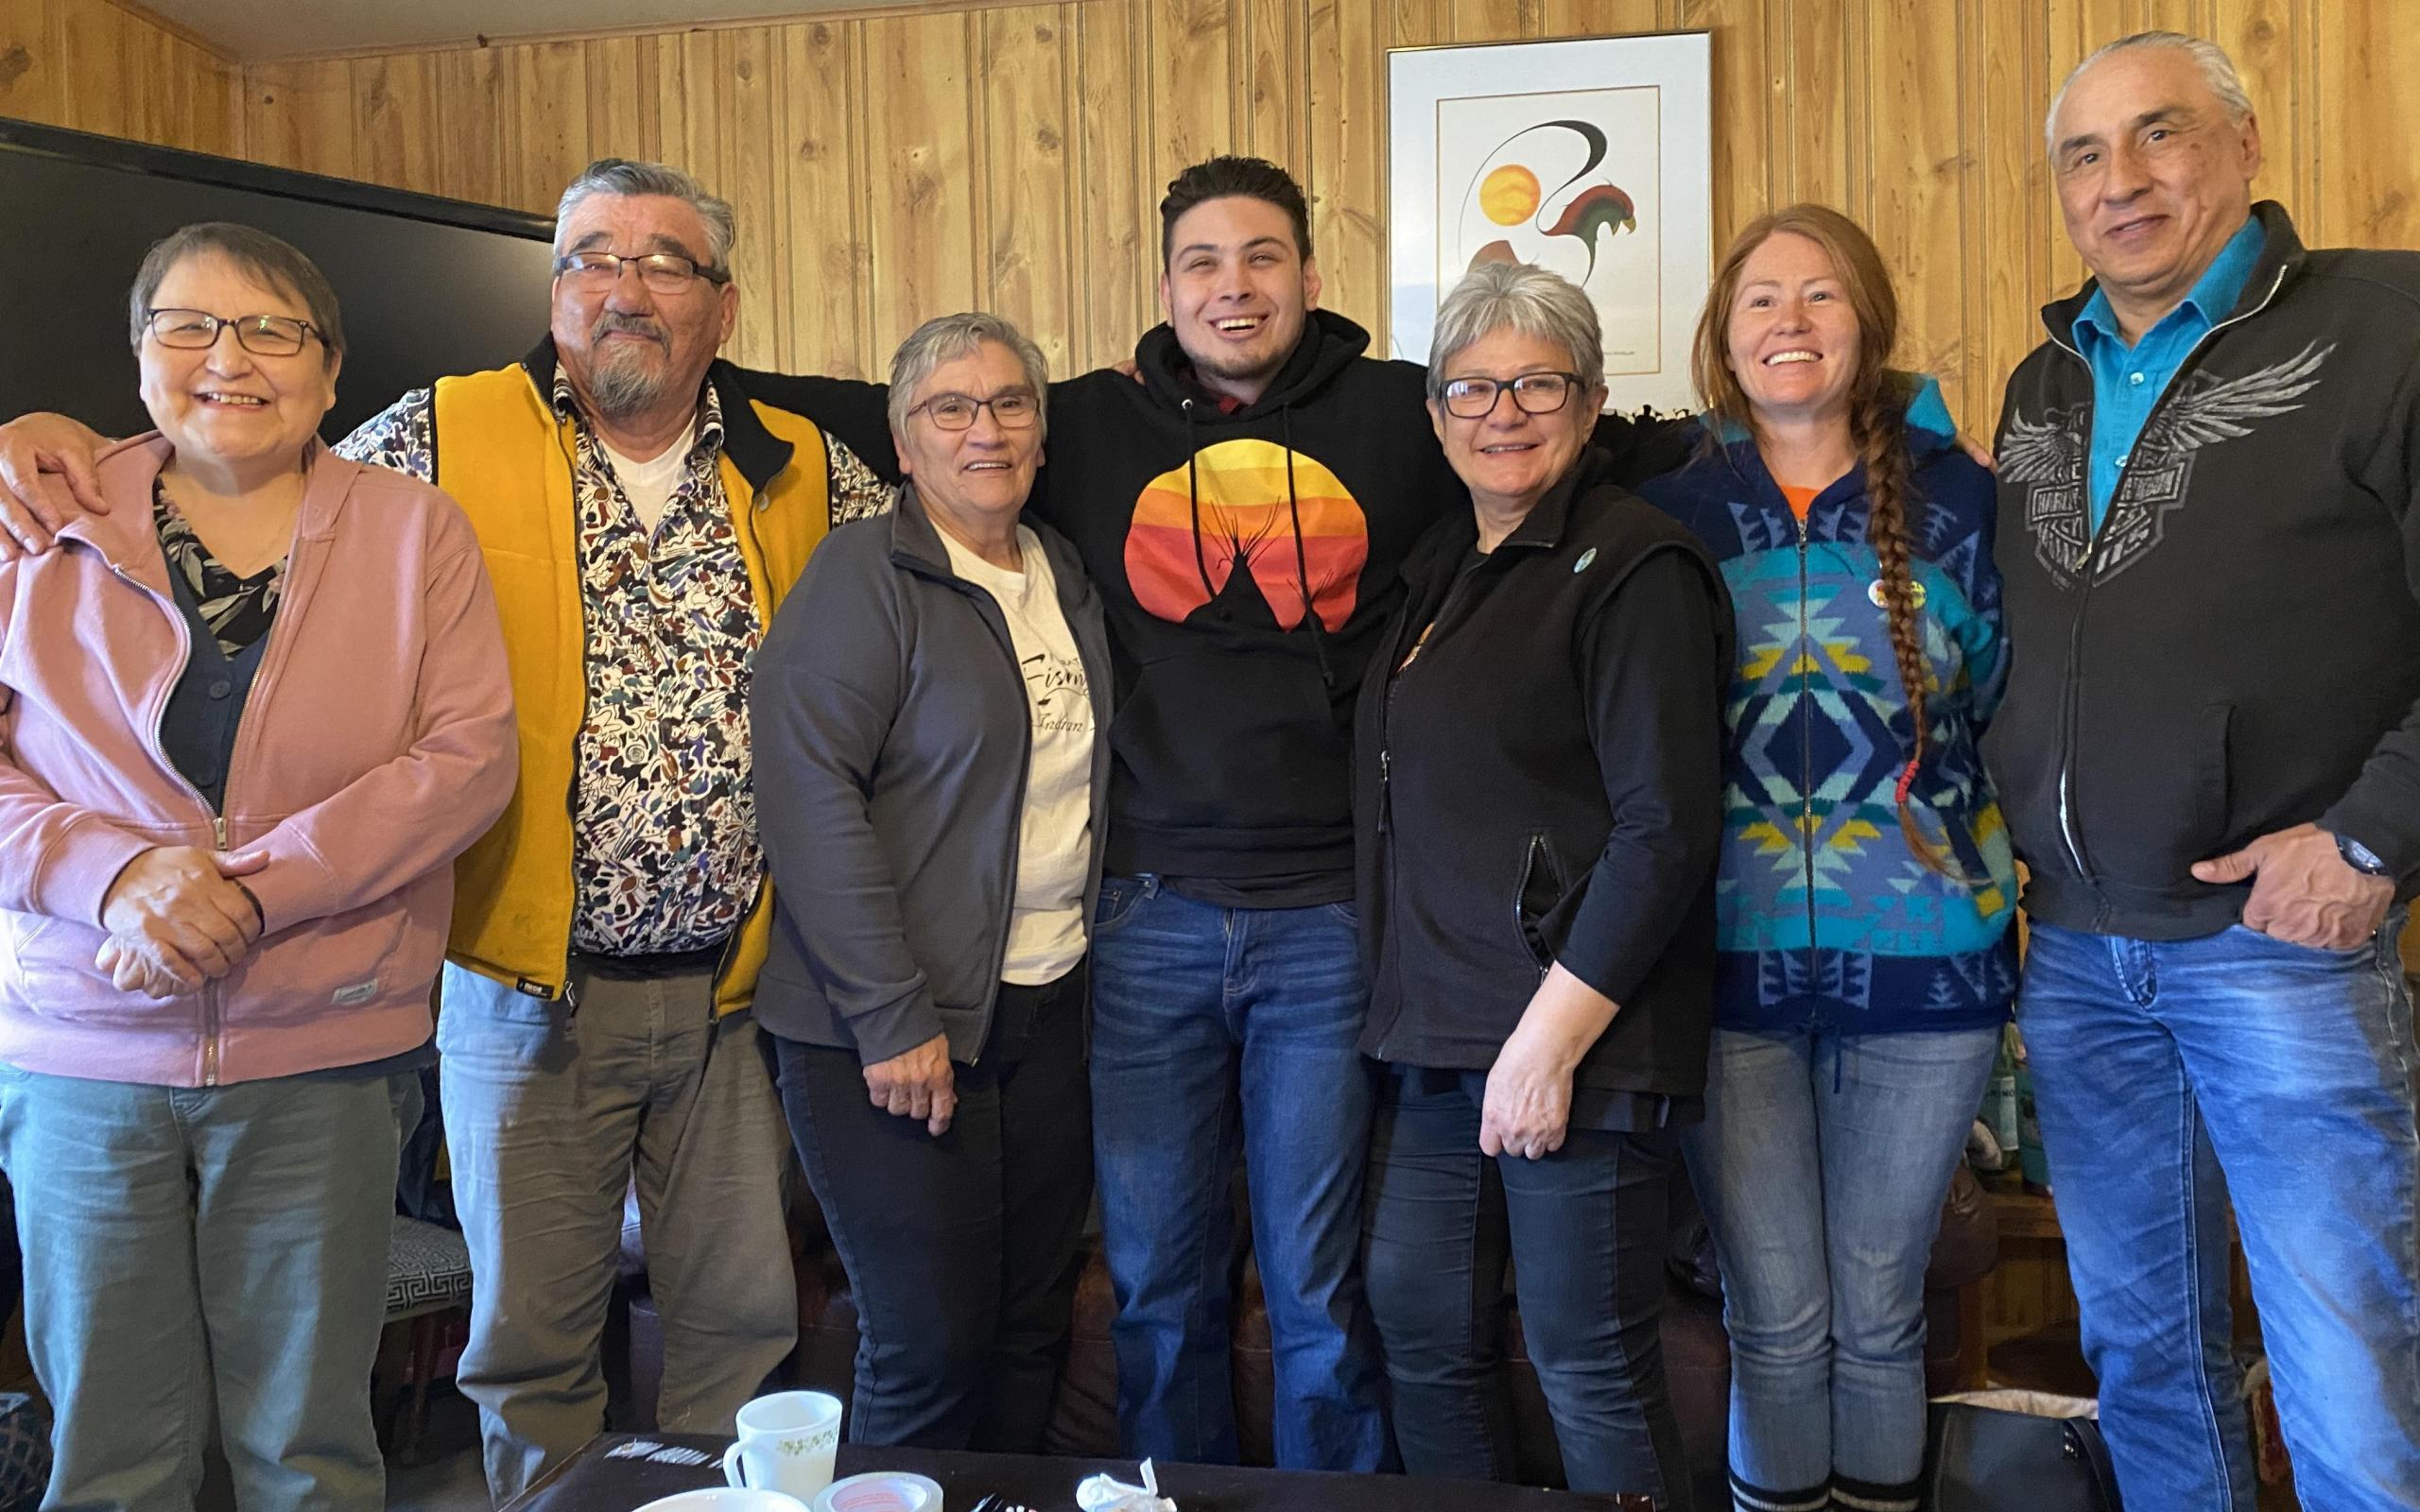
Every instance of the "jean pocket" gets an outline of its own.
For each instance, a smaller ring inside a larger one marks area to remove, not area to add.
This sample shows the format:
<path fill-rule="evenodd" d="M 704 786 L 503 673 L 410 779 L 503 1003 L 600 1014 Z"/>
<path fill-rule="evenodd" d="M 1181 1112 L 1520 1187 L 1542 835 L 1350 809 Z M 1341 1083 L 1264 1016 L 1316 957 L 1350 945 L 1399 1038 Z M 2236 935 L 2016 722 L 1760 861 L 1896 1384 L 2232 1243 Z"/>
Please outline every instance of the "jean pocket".
<path fill-rule="evenodd" d="M 2304 945 L 2282 939 L 2240 923 L 2230 926 L 2226 934 L 2230 942 L 2249 953 L 2288 965 L 2332 965 L 2345 967 L 2367 967 L 2375 963 L 2382 950 L 2393 952 L 2395 936 L 2383 929 L 2351 947 L 2340 948 Z"/>
<path fill-rule="evenodd" d="M 1093 934 L 1096 939 L 1115 932 L 1132 919 L 1150 891 L 1150 885 L 1144 879 L 1111 876 L 1103 876 L 1094 912 Z"/>
<path fill-rule="evenodd" d="M 525 993 L 510 986 L 459 967 L 449 966 L 442 971 L 436 1038 L 441 1056 L 450 1057 L 499 1051 L 513 1059 L 529 1059 L 558 1035 L 569 1036 L 573 1022 L 567 1004 Z"/>

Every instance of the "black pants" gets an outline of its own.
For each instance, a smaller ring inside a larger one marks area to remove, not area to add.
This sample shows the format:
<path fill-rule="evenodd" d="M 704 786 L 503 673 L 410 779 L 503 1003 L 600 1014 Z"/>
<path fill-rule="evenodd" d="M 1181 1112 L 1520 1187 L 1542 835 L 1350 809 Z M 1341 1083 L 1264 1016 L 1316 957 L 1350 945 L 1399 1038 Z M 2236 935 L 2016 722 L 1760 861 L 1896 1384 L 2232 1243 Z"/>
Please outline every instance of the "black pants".
<path fill-rule="evenodd" d="M 1527 1349 L 1548 1403 L 1571 1489 L 1650 1494 L 1668 1509 L 1688 1506 L 1688 1482 L 1663 1366 L 1659 1330 L 1668 1222 L 1668 1186 L 1677 1163 L 1678 1135 L 1668 1127 L 1627 1132 L 1571 1128 L 1561 1150 L 1540 1160 L 1484 1157 L 1478 1144 L 1485 1074 L 1396 1068 L 1384 1079 L 1373 1143 L 1366 1258 L 1367 1285 L 1392 1386 L 1396 1436 L 1406 1469 L 1413 1474 L 1509 1481 L 1514 1452 L 1500 1371 L 1505 1276 L 1510 1262 Z"/>
<path fill-rule="evenodd" d="M 958 1106 L 949 1130 L 935 1140 L 921 1121 L 873 1108 L 856 1053 L 774 1038 L 779 1089 L 791 1134 L 850 1281 L 861 1323 L 847 1437 L 859 1445 L 1039 1453 L 1068 1335 L 1080 1246 L 1092 1187 L 1091 1125 L 1084 1051 L 1087 972 L 1081 964 L 1055 982 L 1036 988 L 1003 985 L 987 1041 L 975 1065 L 955 1067 Z"/>

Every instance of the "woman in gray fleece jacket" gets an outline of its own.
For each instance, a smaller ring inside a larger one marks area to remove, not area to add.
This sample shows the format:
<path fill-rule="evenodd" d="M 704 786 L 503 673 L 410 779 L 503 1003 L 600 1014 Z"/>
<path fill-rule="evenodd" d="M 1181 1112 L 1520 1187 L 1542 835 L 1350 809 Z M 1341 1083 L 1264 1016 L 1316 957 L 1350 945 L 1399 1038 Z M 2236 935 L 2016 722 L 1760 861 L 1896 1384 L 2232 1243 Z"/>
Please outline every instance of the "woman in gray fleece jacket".
<path fill-rule="evenodd" d="M 919 327 L 894 356 L 889 391 L 893 439 L 908 481 L 894 513 L 844 526 L 821 544 L 773 623 L 755 662 L 752 691 L 758 819 L 778 902 L 774 940 L 755 998 L 795 1144 L 849 1276 L 861 1324 L 849 1436 L 856 1443 L 1038 1453 L 1068 1317 L 1091 1180 L 1091 1134 L 1084 1058 L 1089 928 L 1100 873 L 1111 667 L 1099 603 L 1065 541 L 1019 518 L 1042 457 L 1047 377 L 1042 354 L 1007 321 L 980 313 L 944 317 Z"/>

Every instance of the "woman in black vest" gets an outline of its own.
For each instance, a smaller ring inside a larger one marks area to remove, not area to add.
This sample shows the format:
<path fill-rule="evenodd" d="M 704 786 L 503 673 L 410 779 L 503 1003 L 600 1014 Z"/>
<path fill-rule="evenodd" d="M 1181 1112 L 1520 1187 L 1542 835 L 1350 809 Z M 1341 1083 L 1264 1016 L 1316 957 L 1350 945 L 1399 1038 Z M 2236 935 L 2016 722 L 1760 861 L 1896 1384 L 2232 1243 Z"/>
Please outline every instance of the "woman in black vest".
<path fill-rule="evenodd" d="M 1605 394 L 1599 322 L 1582 291 L 1543 268 L 1490 264 L 1474 270 L 1441 306 L 1428 374 L 1431 421 L 1472 504 L 1435 528 L 1407 562 L 1408 596 L 1358 707 L 1360 890 L 1374 983 L 1363 1049 L 1387 1066 L 1372 1162 L 1368 1283 L 1393 1384 L 1398 1442 L 1411 1472 L 1506 1479 L 1512 1467 L 1490 1331 L 1511 1263 L 1527 1338 L 1574 1489 L 1650 1494 L 1664 1507 L 1685 1507 L 1688 1492 L 1657 1341 L 1668 1193 L 1680 1125 L 1699 1116 L 1710 1024 L 1714 868 L 1719 847 L 1722 694 L 1731 665 L 1731 610 L 1717 570 L 1692 537 L 1614 482 L 1611 459 L 1586 443 Z"/>

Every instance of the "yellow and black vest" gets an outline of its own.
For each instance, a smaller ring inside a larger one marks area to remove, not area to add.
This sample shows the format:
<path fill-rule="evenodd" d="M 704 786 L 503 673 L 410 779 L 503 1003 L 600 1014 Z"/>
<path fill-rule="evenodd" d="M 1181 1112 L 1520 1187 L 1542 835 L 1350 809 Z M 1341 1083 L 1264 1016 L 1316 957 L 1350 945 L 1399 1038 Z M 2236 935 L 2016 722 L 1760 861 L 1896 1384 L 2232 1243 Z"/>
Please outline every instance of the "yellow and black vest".
<path fill-rule="evenodd" d="M 434 481 L 464 508 L 478 537 L 501 613 L 517 711 L 520 764 L 519 785 L 501 820 L 459 859 L 448 957 L 457 964 L 549 1000 L 564 988 L 575 900 L 572 812 L 576 739 L 585 713 L 585 639 L 574 481 L 575 428 L 550 404 L 557 359 L 550 340 L 514 367 L 438 381 L 434 395 Z M 805 417 L 747 399 L 737 388 L 728 364 L 717 361 L 707 376 L 719 400 L 725 436 L 719 469 L 753 595 L 758 627 L 767 626 L 831 523 L 828 453 L 820 428 Z M 724 954 L 716 982 L 716 1011 L 723 1015 L 748 1006 L 771 936 L 772 898 L 768 881 Z"/>

